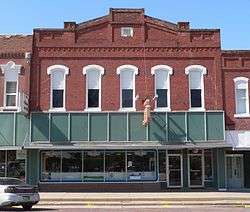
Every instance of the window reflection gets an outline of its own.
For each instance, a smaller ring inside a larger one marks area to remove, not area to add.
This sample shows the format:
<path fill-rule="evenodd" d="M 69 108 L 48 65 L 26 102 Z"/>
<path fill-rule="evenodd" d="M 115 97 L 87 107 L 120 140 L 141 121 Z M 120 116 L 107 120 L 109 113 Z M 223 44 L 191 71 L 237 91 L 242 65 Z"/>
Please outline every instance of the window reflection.
<path fill-rule="evenodd" d="M 125 160 L 125 152 L 117 151 L 107 151 L 105 155 L 105 167 L 106 177 L 106 181 L 125 181 L 126 179 Z"/>
<path fill-rule="evenodd" d="M 148 151 L 140 150 L 138 151 L 128 151 L 127 156 L 127 161 L 128 179 L 129 181 L 146 180 L 155 180 L 156 178 L 156 163 L 155 165 L 156 159 L 156 155 L 154 151 Z"/>

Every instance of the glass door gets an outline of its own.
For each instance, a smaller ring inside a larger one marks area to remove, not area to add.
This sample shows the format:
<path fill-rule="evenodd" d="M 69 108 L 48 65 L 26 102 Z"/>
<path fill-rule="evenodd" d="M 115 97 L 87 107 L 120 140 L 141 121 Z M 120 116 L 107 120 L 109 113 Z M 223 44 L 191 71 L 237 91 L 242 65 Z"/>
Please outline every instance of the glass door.
<path fill-rule="evenodd" d="M 233 154 L 231 155 L 227 155 L 226 158 L 226 164 L 227 188 L 236 188 L 234 189 L 243 188 L 244 186 L 244 182 L 243 163 L 243 155 L 237 154 Z"/>
<path fill-rule="evenodd" d="M 183 186 L 182 171 L 182 156 L 177 154 L 175 155 L 168 155 L 167 160 L 168 158 L 168 164 L 167 168 L 168 176 L 168 187 L 181 187 Z"/>
<path fill-rule="evenodd" d="M 204 186 L 204 182 L 203 163 L 203 155 L 201 154 L 190 154 L 189 156 L 188 154 L 189 170 L 189 187 L 202 187 Z"/>

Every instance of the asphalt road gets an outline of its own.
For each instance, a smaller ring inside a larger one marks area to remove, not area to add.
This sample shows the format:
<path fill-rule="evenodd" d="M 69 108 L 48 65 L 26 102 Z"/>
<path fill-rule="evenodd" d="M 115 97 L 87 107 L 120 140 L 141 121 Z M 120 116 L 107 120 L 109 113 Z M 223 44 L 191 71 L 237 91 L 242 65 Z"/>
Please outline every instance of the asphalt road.
<path fill-rule="evenodd" d="M 245 208 L 244 206 L 240 207 L 222 207 L 208 206 L 198 207 L 190 206 L 192 207 L 180 206 L 176 206 L 172 208 L 132 208 L 134 207 L 126 208 L 89 208 L 79 207 L 61 206 L 63 207 L 58 206 L 60 207 L 50 209 L 46 207 L 36 207 L 31 211 L 54 212 L 68 212 L 66 211 L 75 212 L 202 212 L 241 212 L 250 211 L 250 208 Z M 0 210 L 3 211 L 23 211 L 22 208 L 18 207 L 14 207 L 12 208 L 7 208 Z"/>

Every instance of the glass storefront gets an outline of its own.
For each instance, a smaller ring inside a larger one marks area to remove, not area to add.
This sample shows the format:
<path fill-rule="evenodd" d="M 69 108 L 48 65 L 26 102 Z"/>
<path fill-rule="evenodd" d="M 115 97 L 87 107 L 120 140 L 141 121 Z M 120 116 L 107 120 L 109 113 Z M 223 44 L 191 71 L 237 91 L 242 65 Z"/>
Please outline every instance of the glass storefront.
<path fill-rule="evenodd" d="M 211 148 L 206 150 L 187 150 L 187 162 L 183 163 L 184 157 L 185 151 L 179 150 L 101 150 L 70 150 L 41 151 L 41 174 L 40 179 L 44 182 L 129 182 L 152 181 L 156 181 L 167 182 L 167 187 L 183 187 L 183 181 L 188 178 L 189 183 L 187 186 L 191 187 L 206 186 L 213 185 L 213 160 Z M 10 164 L 13 164 L 13 155 L 10 153 L 8 157 L 4 153 L 0 153 L 0 159 L 1 165 L 0 174 L 5 173 L 5 169 L 10 173 L 12 169 Z M 8 158 L 9 162 L 7 163 L 9 168 L 5 167 L 5 163 L 1 162 L 4 158 Z M 185 172 L 189 175 L 184 176 Z"/>
<path fill-rule="evenodd" d="M 139 151 L 128 151 L 127 154 L 127 165 L 128 177 L 128 181 L 149 181 L 156 180 L 156 153 L 157 152 L 153 151 L 137 150 Z"/>
<path fill-rule="evenodd" d="M 41 152 L 41 181 L 46 182 L 116 182 L 139 181 L 154 181 L 157 179 L 156 160 L 156 151 L 152 150 L 142 150 L 124 151 L 120 150 L 114 151 L 88 150 L 90 151 L 45 151 Z"/>
<path fill-rule="evenodd" d="M 26 155 L 26 151 L 24 150 L 3 150 L 1 151 L 0 152 L 0 177 L 11 177 L 18 178 L 22 180 L 25 180 L 25 171 Z"/>

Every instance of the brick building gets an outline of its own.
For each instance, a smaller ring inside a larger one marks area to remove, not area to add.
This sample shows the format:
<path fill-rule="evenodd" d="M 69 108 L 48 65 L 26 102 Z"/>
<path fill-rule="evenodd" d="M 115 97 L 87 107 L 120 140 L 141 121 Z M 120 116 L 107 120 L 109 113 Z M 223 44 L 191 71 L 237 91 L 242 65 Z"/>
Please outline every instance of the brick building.
<path fill-rule="evenodd" d="M 137 190 L 190 189 L 194 188 L 213 189 L 241 189 L 250 187 L 248 163 L 250 159 L 249 149 L 249 103 L 248 80 L 250 76 L 250 51 L 225 51 L 221 50 L 220 29 L 191 29 L 188 22 L 179 22 L 175 24 L 145 15 L 144 9 L 110 9 L 109 14 L 83 23 L 65 22 L 62 29 L 34 29 L 33 36 L 0 36 L 0 63 L 1 67 L 0 82 L 0 150 L 0 176 L 26 177 L 28 183 L 39 184 L 41 190 Z M 143 126 L 145 102 L 146 98 L 150 101 L 151 111 L 151 121 Z"/>

